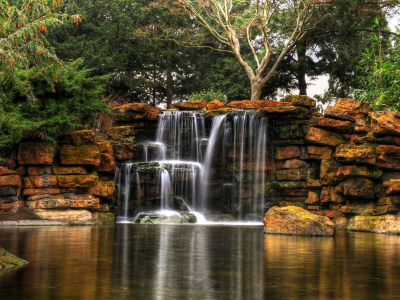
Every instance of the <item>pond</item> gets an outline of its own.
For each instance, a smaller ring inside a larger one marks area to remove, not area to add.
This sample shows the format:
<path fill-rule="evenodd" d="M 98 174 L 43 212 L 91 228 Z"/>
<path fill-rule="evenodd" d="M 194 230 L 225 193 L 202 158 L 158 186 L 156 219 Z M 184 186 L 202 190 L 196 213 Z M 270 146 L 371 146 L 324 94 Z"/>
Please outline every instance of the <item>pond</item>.
<path fill-rule="evenodd" d="M 202 299 L 398 299 L 400 292 L 400 236 L 396 236 L 338 231 L 334 238 L 263 235 L 263 226 L 179 225 L 154 225 L 118 224 L 114 226 L 82 227 L 0 227 L 0 246 L 31 262 L 26 266 L 0 271 L 0 299 Z"/>

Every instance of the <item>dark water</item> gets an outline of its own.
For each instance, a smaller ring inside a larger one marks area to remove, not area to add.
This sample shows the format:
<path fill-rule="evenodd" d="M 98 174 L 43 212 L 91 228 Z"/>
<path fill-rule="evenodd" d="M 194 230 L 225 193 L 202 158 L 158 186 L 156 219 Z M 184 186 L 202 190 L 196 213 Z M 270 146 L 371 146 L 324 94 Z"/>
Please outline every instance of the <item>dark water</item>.
<path fill-rule="evenodd" d="M 31 262 L 28 266 L 0 271 L 0 299 L 189 299 L 400 299 L 400 237 L 365 233 L 351 233 L 339 231 L 335 238 L 320 238 L 268 235 L 263 235 L 262 226 L 227 226 L 137 225 L 124 224 L 115 226 L 93 227 L 28 227 L 0 228 L 0 246 Z"/>

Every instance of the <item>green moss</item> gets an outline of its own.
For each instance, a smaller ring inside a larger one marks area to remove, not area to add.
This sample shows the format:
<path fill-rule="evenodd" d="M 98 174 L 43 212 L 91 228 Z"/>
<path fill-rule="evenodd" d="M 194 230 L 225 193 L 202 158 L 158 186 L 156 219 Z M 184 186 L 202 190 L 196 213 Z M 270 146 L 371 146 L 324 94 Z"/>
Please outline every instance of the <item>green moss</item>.
<path fill-rule="evenodd" d="M 29 263 L 29 262 L 18 257 L 6 251 L 5 249 L 1 248 L 0 249 L 0 269 L 7 268 L 9 268 L 24 265 Z"/>

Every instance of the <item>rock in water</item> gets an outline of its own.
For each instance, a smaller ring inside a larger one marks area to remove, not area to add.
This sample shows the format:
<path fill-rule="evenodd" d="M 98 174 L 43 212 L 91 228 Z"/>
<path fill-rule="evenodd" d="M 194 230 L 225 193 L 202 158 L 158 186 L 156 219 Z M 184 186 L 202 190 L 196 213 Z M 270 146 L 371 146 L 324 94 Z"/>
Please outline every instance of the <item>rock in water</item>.
<path fill-rule="evenodd" d="M 27 264 L 28 262 L 8 252 L 2 248 L 0 248 L 0 270 L 2 269 L 15 267 L 18 266 Z"/>
<path fill-rule="evenodd" d="M 334 236 L 336 229 L 332 221 L 327 217 L 313 214 L 302 208 L 293 206 L 289 206 L 285 207 L 272 207 L 266 214 L 263 220 L 264 226 L 264 233 L 271 234 L 305 235 L 314 236 Z"/>

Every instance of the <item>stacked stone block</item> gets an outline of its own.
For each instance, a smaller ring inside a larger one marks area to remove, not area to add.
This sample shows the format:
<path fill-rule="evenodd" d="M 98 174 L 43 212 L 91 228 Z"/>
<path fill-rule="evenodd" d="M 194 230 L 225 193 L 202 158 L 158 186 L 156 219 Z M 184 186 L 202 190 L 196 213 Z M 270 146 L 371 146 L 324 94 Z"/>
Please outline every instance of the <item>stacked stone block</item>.
<path fill-rule="evenodd" d="M 26 201 L 27 206 L 43 219 L 63 221 L 73 224 L 89 224 L 106 222 L 113 222 L 114 218 L 109 211 L 109 202 L 113 200 L 115 187 L 112 180 L 116 167 L 112 146 L 108 141 L 96 141 L 95 132 L 90 130 L 84 130 L 71 133 L 65 136 L 65 142 L 61 145 L 54 145 L 50 143 L 20 143 L 18 150 L 18 163 L 22 172 L 22 199 Z"/>

